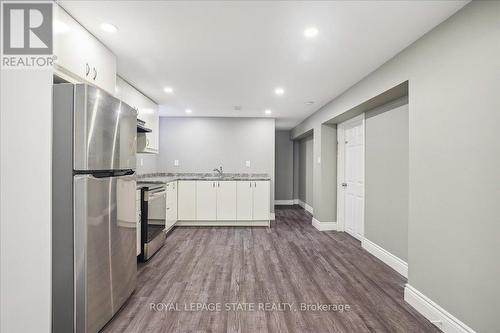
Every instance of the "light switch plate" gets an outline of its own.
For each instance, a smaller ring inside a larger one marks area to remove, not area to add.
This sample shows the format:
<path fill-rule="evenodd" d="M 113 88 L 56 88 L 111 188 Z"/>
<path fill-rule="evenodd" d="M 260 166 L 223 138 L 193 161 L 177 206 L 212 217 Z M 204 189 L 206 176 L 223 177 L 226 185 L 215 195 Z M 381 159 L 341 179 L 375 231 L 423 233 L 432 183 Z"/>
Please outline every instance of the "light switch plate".
<path fill-rule="evenodd" d="M 143 158 L 140 158 L 140 166 L 143 166 Z"/>
<path fill-rule="evenodd" d="M 249 168 L 250 168 L 251 164 L 251 163 L 248 159 L 245 163 L 246 167 Z"/>
<path fill-rule="evenodd" d="M 321 157 L 317 157 L 317 163 L 320 164 L 321 164 Z"/>
<path fill-rule="evenodd" d="M 179 166 L 179 160 L 174 160 L 174 166 Z"/>

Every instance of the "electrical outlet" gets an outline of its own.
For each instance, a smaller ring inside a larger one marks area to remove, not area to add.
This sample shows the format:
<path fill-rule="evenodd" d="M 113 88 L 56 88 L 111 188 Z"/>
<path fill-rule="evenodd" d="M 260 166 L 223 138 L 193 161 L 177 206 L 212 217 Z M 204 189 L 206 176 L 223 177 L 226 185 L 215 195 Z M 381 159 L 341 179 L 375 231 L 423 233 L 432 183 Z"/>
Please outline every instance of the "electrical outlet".
<path fill-rule="evenodd" d="M 174 166 L 179 166 L 179 160 L 174 160 Z"/>
<path fill-rule="evenodd" d="M 317 157 L 317 163 L 320 164 L 321 164 L 321 157 Z"/>
<path fill-rule="evenodd" d="M 143 166 L 143 158 L 140 158 L 140 166 Z"/>
<path fill-rule="evenodd" d="M 245 163 L 246 167 L 249 168 L 250 168 L 251 164 L 251 163 L 248 159 Z"/>

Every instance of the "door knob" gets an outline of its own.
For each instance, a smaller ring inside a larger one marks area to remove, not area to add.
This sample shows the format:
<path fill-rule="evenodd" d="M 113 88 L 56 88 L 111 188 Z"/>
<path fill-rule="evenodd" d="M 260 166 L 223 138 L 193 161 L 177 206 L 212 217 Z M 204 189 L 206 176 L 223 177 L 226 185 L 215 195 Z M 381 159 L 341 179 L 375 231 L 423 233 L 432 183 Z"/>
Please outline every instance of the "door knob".
<path fill-rule="evenodd" d="M 340 185 L 345 188 L 346 186 L 347 188 L 347 182 L 346 184 L 345 182 Z"/>

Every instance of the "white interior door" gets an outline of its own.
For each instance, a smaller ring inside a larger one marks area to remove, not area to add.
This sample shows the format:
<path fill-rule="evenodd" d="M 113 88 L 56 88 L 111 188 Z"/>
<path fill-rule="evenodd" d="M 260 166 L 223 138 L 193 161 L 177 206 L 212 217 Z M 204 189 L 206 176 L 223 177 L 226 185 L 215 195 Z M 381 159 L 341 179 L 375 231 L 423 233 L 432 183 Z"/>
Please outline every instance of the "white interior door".
<path fill-rule="evenodd" d="M 344 225 L 344 230 L 353 236 L 361 240 L 364 234 L 364 114 L 339 125 L 339 144 L 339 163 L 342 167 L 343 176 L 340 177 L 339 192 L 339 210 L 343 210 L 339 214 Z"/>

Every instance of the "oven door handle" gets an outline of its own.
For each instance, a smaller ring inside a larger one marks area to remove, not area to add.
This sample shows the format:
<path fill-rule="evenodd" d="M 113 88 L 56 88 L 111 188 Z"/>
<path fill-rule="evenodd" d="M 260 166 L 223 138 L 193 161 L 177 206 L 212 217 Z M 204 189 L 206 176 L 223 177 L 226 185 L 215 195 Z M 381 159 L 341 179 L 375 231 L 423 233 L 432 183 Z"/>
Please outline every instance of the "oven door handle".
<path fill-rule="evenodd" d="M 151 191 L 149 194 L 149 201 L 151 201 L 160 197 L 165 196 L 166 196 L 166 191 L 162 190 L 164 191 L 154 192 L 152 193 Z"/>

